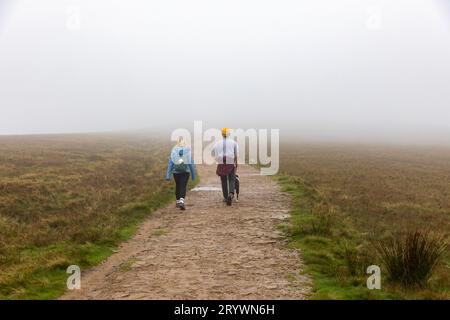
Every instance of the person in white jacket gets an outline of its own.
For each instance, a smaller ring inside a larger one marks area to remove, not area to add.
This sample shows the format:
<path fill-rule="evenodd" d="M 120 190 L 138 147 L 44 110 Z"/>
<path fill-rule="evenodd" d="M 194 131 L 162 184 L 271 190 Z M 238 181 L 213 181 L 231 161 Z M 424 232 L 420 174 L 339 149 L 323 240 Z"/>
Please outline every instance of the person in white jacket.
<path fill-rule="evenodd" d="M 230 131 L 228 128 L 224 128 L 221 130 L 223 139 L 217 142 L 214 146 L 214 153 L 217 164 L 217 168 L 216 173 L 221 179 L 222 189 L 224 200 L 227 204 L 227 205 L 231 206 L 234 197 L 235 191 L 235 179 L 236 169 L 238 165 L 238 146 L 237 142 L 230 138 Z"/>

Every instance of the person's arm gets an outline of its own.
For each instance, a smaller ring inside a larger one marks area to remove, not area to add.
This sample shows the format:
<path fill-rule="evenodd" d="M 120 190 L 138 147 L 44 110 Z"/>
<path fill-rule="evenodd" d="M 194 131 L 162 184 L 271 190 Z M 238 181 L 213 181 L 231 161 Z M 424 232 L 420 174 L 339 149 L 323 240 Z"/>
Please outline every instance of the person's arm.
<path fill-rule="evenodd" d="M 220 158 L 219 146 L 222 145 L 218 143 L 220 142 L 216 142 L 213 148 L 214 158 L 217 164 L 218 164 L 222 161 L 220 161 L 221 157 Z"/>
<path fill-rule="evenodd" d="M 238 145 L 235 141 L 234 152 L 234 160 L 235 166 L 237 169 L 238 165 Z"/>
<path fill-rule="evenodd" d="M 170 181 L 170 177 L 172 172 L 174 163 L 173 162 L 171 158 L 169 158 L 167 171 L 166 176 L 166 180 L 169 181 Z"/>
<path fill-rule="evenodd" d="M 191 174 L 192 180 L 195 180 L 196 179 L 195 166 L 194 162 L 190 153 L 189 158 L 189 167 Z"/>

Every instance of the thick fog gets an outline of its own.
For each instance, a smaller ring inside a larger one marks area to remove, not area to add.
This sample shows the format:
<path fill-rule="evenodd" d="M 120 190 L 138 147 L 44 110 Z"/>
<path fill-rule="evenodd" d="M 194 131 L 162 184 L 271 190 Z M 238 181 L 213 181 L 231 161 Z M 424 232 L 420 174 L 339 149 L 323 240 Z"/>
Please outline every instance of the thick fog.
<path fill-rule="evenodd" d="M 282 134 L 303 138 L 372 138 L 388 140 L 446 142 L 450 136 L 450 8 L 447 0 L 303 0 L 200 0 L 172 0 L 164 1 L 142 0 L 26 0 L 0 1 L 0 134 L 56 133 L 188 127 L 196 120 L 203 120 L 206 127 L 280 128 Z"/>

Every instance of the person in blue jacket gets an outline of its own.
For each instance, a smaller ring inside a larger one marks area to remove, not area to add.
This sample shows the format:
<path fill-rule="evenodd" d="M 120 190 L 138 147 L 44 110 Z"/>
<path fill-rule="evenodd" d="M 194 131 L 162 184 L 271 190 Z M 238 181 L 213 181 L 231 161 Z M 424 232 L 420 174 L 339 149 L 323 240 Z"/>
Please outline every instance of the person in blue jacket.
<path fill-rule="evenodd" d="M 176 196 L 176 207 L 182 209 L 180 210 L 185 210 L 185 200 L 187 185 L 190 176 L 192 176 L 192 180 L 195 180 L 195 170 L 194 163 L 192 157 L 190 148 L 185 146 L 184 140 L 180 139 L 177 144 L 172 150 L 169 158 L 167 171 L 166 176 L 166 181 L 170 181 L 170 177 L 172 173 L 175 181 L 176 186 L 175 190 Z"/>

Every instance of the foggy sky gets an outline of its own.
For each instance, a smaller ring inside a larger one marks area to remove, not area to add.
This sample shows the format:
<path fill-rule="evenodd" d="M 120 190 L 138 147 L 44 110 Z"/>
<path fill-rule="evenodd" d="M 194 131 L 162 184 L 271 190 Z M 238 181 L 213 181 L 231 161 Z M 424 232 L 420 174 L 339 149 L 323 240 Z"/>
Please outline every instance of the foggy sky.
<path fill-rule="evenodd" d="M 422 139 L 450 141 L 450 8 L 445 1 L 413 0 L 380 1 L 372 0 L 270 0 L 173 0 L 163 1 L 141 0 L 44 0 L 0 1 L 0 134 L 52 133 L 141 129 L 160 127 L 192 126 L 193 120 L 204 120 L 206 127 L 280 128 L 284 132 L 304 137 L 371 137 L 387 139 Z M 78 29 L 77 10 L 80 14 Z"/>

